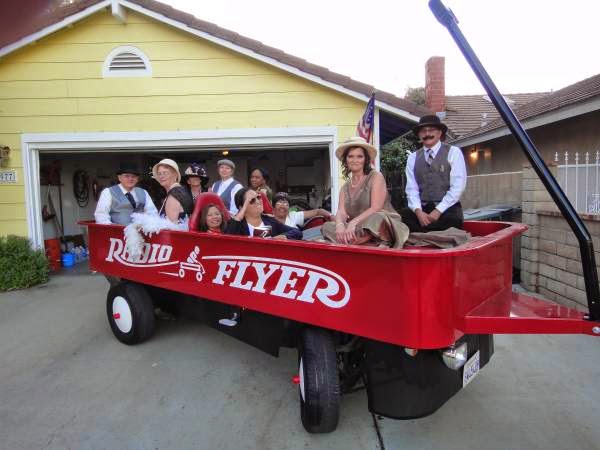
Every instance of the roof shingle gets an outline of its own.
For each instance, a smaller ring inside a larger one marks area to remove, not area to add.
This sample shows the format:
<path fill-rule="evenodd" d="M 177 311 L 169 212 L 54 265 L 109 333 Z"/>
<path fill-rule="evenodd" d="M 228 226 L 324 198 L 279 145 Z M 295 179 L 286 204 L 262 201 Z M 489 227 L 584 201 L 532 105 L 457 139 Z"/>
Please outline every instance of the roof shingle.
<path fill-rule="evenodd" d="M 496 120 L 500 116 L 487 95 L 461 95 L 459 96 L 446 96 L 446 116 L 444 120 L 454 137 L 459 138 Z M 546 92 L 532 93 L 509 94 L 504 96 L 507 100 L 512 108 L 515 109 L 549 94 Z"/>
<path fill-rule="evenodd" d="M 517 108 L 513 108 L 514 113 L 520 121 L 535 117 L 561 108 L 579 103 L 583 101 L 600 95 L 600 74 L 598 74 L 541 97 Z M 505 126 L 503 119 L 499 118 L 484 126 L 460 136 L 461 140 L 478 136 Z"/>

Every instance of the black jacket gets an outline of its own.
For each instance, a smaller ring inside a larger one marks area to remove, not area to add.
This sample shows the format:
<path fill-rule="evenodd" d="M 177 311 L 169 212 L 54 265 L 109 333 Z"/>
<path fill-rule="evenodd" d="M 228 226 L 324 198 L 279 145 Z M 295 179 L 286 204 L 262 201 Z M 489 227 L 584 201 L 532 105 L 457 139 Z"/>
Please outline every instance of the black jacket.
<path fill-rule="evenodd" d="M 302 239 L 302 232 L 296 228 L 293 228 L 281 223 L 274 218 L 263 214 L 261 217 L 264 224 L 272 227 L 272 235 L 276 236 L 281 234 L 285 235 L 288 239 L 293 239 L 298 240 Z M 230 219 L 226 226 L 225 231 L 226 234 L 249 236 L 250 233 L 247 222 L 245 219 L 238 221 Z"/>

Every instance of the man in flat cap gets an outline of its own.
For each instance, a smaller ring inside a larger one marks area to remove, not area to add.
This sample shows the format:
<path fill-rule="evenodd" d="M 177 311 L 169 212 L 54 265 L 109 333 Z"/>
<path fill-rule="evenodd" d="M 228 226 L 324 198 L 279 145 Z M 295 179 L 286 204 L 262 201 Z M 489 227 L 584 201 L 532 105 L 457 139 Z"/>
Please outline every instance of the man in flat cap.
<path fill-rule="evenodd" d="M 241 183 L 233 178 L 233 175 L 235 170 L 235 166 L 234 162 L 228 159 L 222 159 L 217 162 L 217 168 L 220 179 L 214 183 L 210 190 L 220 196 L 225 206 L 233 216 L 239 211 L 235 204 L 234 198 L 236 193 L 243 187 Z"/>
<path fill-rule="evenodd" d="M 102 191 L 98 201 L 94 215 L 96 223 L 105 224 L 115 224 L 128 225 L 132 222 L 131 214 L 135 212 L 143 212 L 151 214 L 158 214 L 157 210 L 150 196 L 147 191 L 136 186 L 139 180 L 140 173 L 136 167 L 130 163 L 126 162 L 121 164 L 117 172 L 118 184 L 106 188 Z"/>
<path fill-rule="evenodd" d="M 466 168 L 464 159 L 461 149 L 443 142 L 448 128 L 437 115 L 428 115 L 421 118 L 418 125 L 413 128 L 414 133 L 423 145 L 409 156 L 406 167 L 406 193 L 409 206 L 401 211 L 403 221 L 409 228 L 411 232 L 441 231 L 451 227 L 462 228 L 463 222 L 463 215 L 460 199 L 466 185 Z"/>

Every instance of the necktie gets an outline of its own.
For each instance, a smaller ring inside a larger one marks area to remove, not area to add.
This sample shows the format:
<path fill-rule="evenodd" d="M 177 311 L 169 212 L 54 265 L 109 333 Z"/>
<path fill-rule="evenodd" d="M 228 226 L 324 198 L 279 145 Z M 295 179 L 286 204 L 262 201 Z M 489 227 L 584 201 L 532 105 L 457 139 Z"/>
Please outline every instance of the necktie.
<path fill-rule="evenodd" d="M 433 151 L 432 149 L 428 149 L 427 152 L 427 157 L 426 162 L 429 164 L 427 165 L 431 165 L 434 159 L 433 156 Z"/>
<path fill-rule="evenodd" d="M 134 210 L 136 209 L 136 203 L 131 193 L 129 192 L 128 191 L 125 195 L 128 200 L 131 204 Z"/>

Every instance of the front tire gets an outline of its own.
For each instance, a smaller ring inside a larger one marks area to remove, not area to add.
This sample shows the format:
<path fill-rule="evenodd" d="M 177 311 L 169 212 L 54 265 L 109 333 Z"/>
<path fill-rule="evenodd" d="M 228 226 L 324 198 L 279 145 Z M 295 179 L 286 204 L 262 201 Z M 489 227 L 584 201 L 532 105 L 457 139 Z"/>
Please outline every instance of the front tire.
<path fill-rule="evenodd" d="M 329 331 L 313 328 L 305 328 L 302 333 L 299 348 L 299 382 L 301 418 L 304 428 L 310 433 L 327 433 L 335 430 L 339 420 L 340 392 L 336 353 L 332 335 Z"/>
<path fill-rule="evenodd" d="M 128 282 L 124 282 L 110 288 L 107 297 L 107 317 L 112 331 L 116 338 L 121 342 L 128 345 L 134 345 L 142 342 L 150 338 L 154 331 L 155 325 L 154 309 L 152 299 L 144 287 L 138 284 Z"/>

